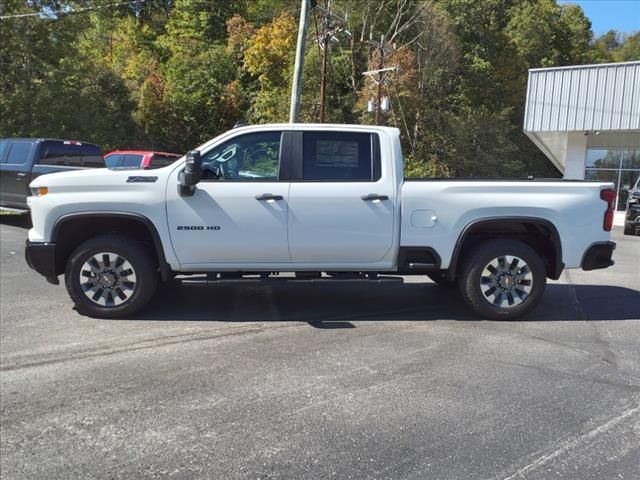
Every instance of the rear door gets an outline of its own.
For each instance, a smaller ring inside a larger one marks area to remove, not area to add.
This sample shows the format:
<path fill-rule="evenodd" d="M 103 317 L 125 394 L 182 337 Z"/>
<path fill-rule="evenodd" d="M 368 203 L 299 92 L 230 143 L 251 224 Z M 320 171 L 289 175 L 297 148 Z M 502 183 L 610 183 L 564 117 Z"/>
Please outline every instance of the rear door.
<path fill-rule="evenodd" d="M 35 141 L 23 140 L 3 140 L 2 152 L 0 158 L 0 200 L 4 205 L 19 208 L 26 208 L 26 198 L 29 194 L 29 185 L 31 177 L 31 164 L 37 144 Z"/>
<path fill-rule="evenodd" d="M 389 253 L 394 242 L 395 189 L 392 173 L 387 165 L 382 165 L 378 134 L 364 131 L 306 132 L 297 134 L 297 158 L 292 158 L 292 177 L 289 197 L 289 246 L 293 263 L 345 266 L 349 268 L 356 265 L 364 266 L 391 262 Z"/>

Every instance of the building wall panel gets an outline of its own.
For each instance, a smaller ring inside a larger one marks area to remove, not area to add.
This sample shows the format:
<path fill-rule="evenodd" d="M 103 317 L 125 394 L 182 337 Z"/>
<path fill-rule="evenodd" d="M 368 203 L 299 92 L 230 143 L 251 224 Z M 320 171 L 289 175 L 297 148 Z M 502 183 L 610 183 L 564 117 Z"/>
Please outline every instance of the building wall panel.
<path fill-rule="evenodd" d="M 524 128 L 525 132 L 601 130 L 640 130 L 640 62 L 625 62 L 627 63 L 554 68 L 530 70 L 527 93 L 525 123 Z"/>

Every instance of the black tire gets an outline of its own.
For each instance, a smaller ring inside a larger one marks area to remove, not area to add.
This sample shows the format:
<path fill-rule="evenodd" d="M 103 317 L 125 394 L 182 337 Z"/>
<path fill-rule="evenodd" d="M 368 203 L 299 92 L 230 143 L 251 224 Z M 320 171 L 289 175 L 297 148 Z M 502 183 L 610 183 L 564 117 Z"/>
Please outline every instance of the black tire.
<path fill-rule="evenodd" d="M 483 242 L 466 255 L 463 261 L 459 275 L 459 286 L 464 299 L 473 310 L 484 318 L 499 320 L 512 320 L 523 316 L 530 312 L 538 303 L 543 295 L 546 283 L 546 272 L 544 264 L 539 255 L 529 246 L 519 241 L 497 239 Z M 500 257 L 504 260 L 506 256 L 516 257 L 528 267 L 524 270 L 518 270 L 518 263 L 511 269 L 499 261 Z M 499 266 L 496 273 L 485 270 L 494 260 Z M 502 277 L 500 272 L 504 273 L 511 278 Z M 524 279 L 526 269 L 530 272 Z M 513 272 L 521 272 L 514 277 Z M 487 289 L 483 294 L 483 287 Z M 496 304 L 499 299 L 500 305 Z"/>
<path fill-rule="evenodd" d="M 627 226 L 625 223 L 624 230 L 624 235 L 634 235 L 635 233 L 635 228 L 631 226 Z"/>
<path fill-rule="evenodd" d="M 79 313 L 96 318 L 118 318 L 132 315 L 144 307 L 155 293 L 158 282 L 158 274 L 154 263 L 145 246 L 134 240 L 118 235 L 102 235 L 83 242 L 70 256 L 65 269 L 65 286 Z M 91 258 L 101 253 L 114 254 L 116 259 L 112 268 L 122 259 L 129 264 L 123 263 L 126 270 L 102 277 L 95 272 L 106 272 L 106 260 L 101 267 L 90 267 L 89 272 L 86 268 Z M 82 283 L 81 275 L 94 285 L 86 294 Z M 98 300 L 103 300 L 106 305 L 101 305 L 87 296 L 91 294 L 97 295 L 101 291 Z M 102 288 L 102 280 L 110 286 Z M 135 275 L 135 281 L 131 282 L 131 275 Z"/>
<path fill-rule="evenodd" d="M 435 272 L 427 274 L 427 277 L 435 283 L 440 286 L 448 288 L 454 288 L 458 285 L 456 280 L 449 280 L 443 273 L 439 272 Z"/>

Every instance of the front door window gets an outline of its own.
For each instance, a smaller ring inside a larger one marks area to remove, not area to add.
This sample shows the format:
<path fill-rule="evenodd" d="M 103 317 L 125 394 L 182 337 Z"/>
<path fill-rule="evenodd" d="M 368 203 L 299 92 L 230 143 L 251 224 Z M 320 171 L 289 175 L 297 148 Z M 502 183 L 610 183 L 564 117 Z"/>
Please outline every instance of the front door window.
<path fill-rule="evenodd" d="M 232 181 L 261 181 L 265 182 L 278 180 L 281 137 L 281 132 L 262 132 L 243 135 L 227 141 L 208 152 L 203 157 L 203 181 L 221 180 Z"/>

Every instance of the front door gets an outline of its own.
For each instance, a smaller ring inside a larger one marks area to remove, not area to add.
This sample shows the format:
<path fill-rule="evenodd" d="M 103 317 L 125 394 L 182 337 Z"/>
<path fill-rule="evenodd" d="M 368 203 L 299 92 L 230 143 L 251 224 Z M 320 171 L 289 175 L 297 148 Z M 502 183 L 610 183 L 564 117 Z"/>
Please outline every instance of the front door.
<path fill-rule="evenodd" d="M 255 268 L 262 264 L 285 263 L 290 262 L 287 234 L 288 196 L 289 181 L 280 181 L 280 151 L 282 131 L 262 131 L 254 133 L 244 133 L 227 140 L 202 153 L 203 165 L 203 176 L 191 197 L 180 197 L 177 190 L 179 168 L 172 174 L 167 193 L 167 212 L 172 244 L 183 270 L 188 270 L 191 264 L 194 271 L 218 267 L 234 269 Z"/>

